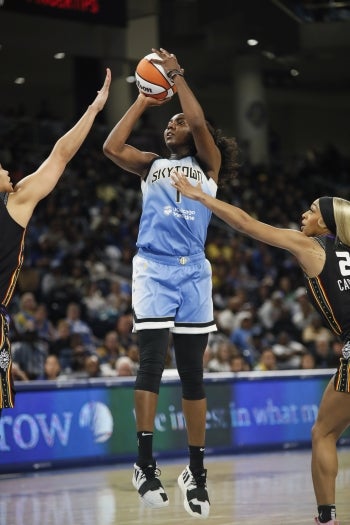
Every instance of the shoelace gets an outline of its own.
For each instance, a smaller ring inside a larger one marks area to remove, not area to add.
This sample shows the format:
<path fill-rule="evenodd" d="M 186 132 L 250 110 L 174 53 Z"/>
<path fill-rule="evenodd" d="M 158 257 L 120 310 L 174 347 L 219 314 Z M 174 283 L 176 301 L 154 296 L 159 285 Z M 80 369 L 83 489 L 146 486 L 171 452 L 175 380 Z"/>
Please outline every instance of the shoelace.
<path fill-rule="evenodd" d="M 198 473 L 192 474 L 191 484 L 195 484 L 197 487 L 204 488 L 206 487 L 206 472 L 204 471 Z"/>
<path fill-rule="evenodd" d="M 161 472 L 159 468 L 151 465 L 143 469 L 143 472 L 147 480 L 157 477 L 161 476 Z"/>

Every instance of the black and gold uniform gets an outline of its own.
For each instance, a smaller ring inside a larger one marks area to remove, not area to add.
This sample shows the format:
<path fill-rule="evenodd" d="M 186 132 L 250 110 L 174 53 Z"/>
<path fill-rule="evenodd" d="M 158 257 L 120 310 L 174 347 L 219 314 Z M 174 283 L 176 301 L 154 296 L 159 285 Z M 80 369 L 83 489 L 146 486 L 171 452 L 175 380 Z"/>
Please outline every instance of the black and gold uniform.
<path fill-rule="evenodd" d="M 314 238 L 324 248 L 326 255 L 325 264 L 323 270 L 317 277 L 311 278 L 305 276 L 306 284 L 310 300 L 334 333 L 340 338 L 343 343 L 343 356 L 340 360 L 340 364 L 335 379 L 335 387 L 337 391 L 350 392 L 350 375 L 349 371 L 350 349 L 350 247 L 343 244 L 332 235 L 324 235 Z"/>
<path fill-rule="evenodd" d="M 15 395 L 11 370 L 12 364 L 10 343 L 8 335 L 9 331 L 9 317 L 7 311 L 7 307 L 13 294 L 20 270 L 23 262 L 24 240 L 26 229 L 20 226 L 9 214 L 6 206 L 8 194 L 0 193 L 0 244 L 1 248 L 0 259 L 0 413 L 2 408 L 12 408 L 14 405 L 14 397 Z"/>

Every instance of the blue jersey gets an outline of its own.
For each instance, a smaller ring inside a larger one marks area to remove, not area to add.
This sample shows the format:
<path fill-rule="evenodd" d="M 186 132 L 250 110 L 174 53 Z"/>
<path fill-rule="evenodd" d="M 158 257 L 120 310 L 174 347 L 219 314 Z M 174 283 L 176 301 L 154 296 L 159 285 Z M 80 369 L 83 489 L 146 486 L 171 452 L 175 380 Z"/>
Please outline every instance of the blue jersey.
<path fill-rule="evenodd" d="M 211 217 L 211 211 L 199 202 L 182 196 L 171 183 L 171 175 L 177 170 L 183 172 L 192 184 L 201 183 L 203 191 L 215 197 L 217 190 L 217 185 L 213 179 L 207 177 L 194 157 L 189 156 L 179 160 L 160 158 L 153 162 L 147 175 L 141 183 L 143 198 L 142 214 L 140 222 L 137 243 L 137 247 L 155 254 L 164 255 L 186 256 L 203 252 L 207 235 L 207 230 Z"/>

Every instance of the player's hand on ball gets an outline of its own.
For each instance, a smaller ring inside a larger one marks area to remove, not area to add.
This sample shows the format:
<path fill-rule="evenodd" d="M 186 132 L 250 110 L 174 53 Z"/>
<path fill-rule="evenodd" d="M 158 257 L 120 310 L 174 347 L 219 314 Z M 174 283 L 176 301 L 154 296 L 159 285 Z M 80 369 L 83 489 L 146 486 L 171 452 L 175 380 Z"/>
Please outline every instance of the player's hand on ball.
<path fill-rule="evenodd" d="M 168 72 L 172 70 L 178 70 L 184 73 L 184 71 L 179 64 L 175 55 L 162 48 L 159 49 L 159 50 L 152 48 L 152 51 L 158 55 L 160 59 L 153 59 L 152 62 L 160 64 L 164 69 L 167 73 Z"/>
<path fill-rule="evenodd" d="M 170 98 L 162 99 L 164 100 L 154 98 L 150 96 L 145 95 L 140 89 L 139 92 L 138 98 L 142 99 L 143 103 L 148 107 L 160 106 L 170 101 L 171 100 Z"/>

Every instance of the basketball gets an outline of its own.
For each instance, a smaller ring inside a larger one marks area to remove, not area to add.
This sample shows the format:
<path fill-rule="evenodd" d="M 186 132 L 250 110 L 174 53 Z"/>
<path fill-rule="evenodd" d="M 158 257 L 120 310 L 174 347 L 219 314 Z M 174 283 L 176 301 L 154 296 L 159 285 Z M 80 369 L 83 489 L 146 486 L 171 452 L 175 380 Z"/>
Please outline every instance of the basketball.
<path fill-rule="evenodd" d="M 156 53 L 151 53 L 142 58 L 137 65 L 135 73 L 136 84 L 138 89 L 145 95 L 160 100 L 168 99 L 172 97 L 176 91 L 176 88 L 173 81 L 168 77 L 163 67 L 159 64 L 152 63 L 151 60 L 160 58 Z"/>

